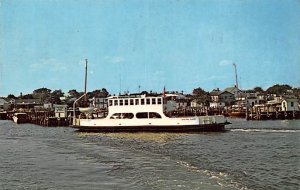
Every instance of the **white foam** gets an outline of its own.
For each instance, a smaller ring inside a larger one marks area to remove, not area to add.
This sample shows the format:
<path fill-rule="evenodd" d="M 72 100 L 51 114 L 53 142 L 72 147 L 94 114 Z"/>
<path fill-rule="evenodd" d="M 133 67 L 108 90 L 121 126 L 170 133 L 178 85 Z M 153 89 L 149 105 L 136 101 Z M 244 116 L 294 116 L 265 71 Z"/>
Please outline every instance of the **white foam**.
<path fill-rule="evenodd" d="M 230 131 L 235 132 L 264 132 L 279 133 L 291 133 L 300 132 L 300 130 L 288 129 L 230 129 Z"/>

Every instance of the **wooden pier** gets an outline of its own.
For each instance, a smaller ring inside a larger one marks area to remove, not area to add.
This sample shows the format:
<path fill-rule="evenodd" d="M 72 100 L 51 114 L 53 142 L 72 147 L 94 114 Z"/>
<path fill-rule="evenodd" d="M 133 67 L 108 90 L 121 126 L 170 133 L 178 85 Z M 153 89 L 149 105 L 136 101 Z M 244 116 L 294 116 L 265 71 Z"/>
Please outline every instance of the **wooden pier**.
<path fill-rule="evenodd" d="M 259 109 L 255 108 L 257 109 L 251 109 L 247 111 L 246 112 L 246 119 L 249 120 L 284 120 L 289 119 L 287 120 L 296 119 L 300 119 L 300 111 L 270 111 L 263 111 Z"/>
<path fill-rule="evenodd" d="M 28 121 L 28 123 L 30 123 L 47 127 L 51 127 L 68 126 L 70 125 L 72 121 L 71 118 L 67 117 L 55 117 L 55 112 L 53 111 L 36 111 L 32 112 L 23 112 L 26 113 L 26 117 Z M 5 120 L 12 120 L 13 114 L 18 112 L 8 111 L 10 112 L 1 112 L 0 115 L 1 116 L 0 119 Z"/>

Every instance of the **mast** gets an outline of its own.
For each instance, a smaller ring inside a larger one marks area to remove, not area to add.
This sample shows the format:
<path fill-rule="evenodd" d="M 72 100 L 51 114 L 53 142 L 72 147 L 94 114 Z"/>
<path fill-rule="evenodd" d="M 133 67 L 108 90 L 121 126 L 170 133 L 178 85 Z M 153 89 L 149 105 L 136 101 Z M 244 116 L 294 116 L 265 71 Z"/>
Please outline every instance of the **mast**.
<path fill-rule="evenodd" d="M 86 63 L 85 61 L 85 80 L 84 89 L 85 99 L 85 103 L 87 103 L 87 98 L 86 93 L 87 93 L 86 89 L 87 85 L 87 67 L 88 61 L 89 60 L 85 59 Z"/>
<path fill-rule="evenodd" d="M 233 65 L 235 69 L 235 75 L 236 85 L 237 90 L 238 88 L 238 82 L 237 71 L 236 64 L 234 62 Z"/>

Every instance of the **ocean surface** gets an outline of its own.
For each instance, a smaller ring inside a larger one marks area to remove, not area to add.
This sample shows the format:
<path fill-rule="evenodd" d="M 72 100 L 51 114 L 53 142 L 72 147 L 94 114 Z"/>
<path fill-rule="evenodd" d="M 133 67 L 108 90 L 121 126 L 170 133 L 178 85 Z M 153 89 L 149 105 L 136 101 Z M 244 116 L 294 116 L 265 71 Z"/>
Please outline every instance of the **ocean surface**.
<path fill-rule="evenodd" d="M 115 134 L 89 133 L 80 133 L 71 128 L 62 127 L 52 128 L 43 127 L 31 124 L 15 124 L 10 121 L 0 121 L 0 189 L 60 189 L 135 189 L 139 190 L 156 189 L 213 189 L 256 189 L 300 190 L 300 120 L 268 121 L 258 121 L 230 120 L 233 124 L 227 127 L 228 131 L 219 133 L 181 134 L 161 133 L 119 133 Z"/>

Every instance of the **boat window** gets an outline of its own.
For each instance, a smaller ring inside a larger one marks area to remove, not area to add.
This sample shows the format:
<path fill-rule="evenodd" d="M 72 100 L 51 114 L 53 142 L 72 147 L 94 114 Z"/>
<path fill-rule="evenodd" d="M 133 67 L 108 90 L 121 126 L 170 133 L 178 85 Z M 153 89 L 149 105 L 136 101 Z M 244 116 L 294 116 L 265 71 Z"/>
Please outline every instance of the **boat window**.
<path fill-rule="evenodd" d="M 156 112 L 149 112 L 149 118 L 162 118 L 160 114 Z"/>
<path fill-rule="evenodd" d="M 109 106 L 112 106 L 112 100 L 109 100 Z"/>
<path fill-rule="evenodd" d="M 118 100 L 114 100 L 114 106 L 117 106 L 118 104 Z"/>
<path fill-rule="evenodd" d="M 121 105 L 119 106 L 123 106 L 123 100 L 120 100 L 119 104 Z"/>
<path fill-rule="evenodd" d="M 132 119 L 134 116 L 134 114 L 132 113 L 122 113 L 121 115 L 121 119 Z"/>
<path fill-rule="evenodd" d="M 152 104 L 156 104 L 156 98 L 152 98 Z"/>
<path fill-rule="evenodd" d="M 135 99 L 135 105 L 139 105 L 139 99 Z"/>
<path fill-rule="evenodd" d="M 136 114 L 136 117 L 139 119 L 147 119 L 148 117 L 148 112 L 140 112 Z"/>
<path fill-rule="evenodd" d="M 161 104 L 162 103 L 161 98 L 158 98 L 157 100 L 157 104 Z"/>
<path fill-rule="evenodd" d="M 150 103 L 150 98 L 147 98 L 146 100 L 146 104 L 149 105 Z"/>
<path fill-rule="evenodd" d="M 128 99 L 125 100 L 125 105 L 128 105 Z"/>
<path fill-rule="evenodd" d="M 133 99 L 130 99 L 130 105 L 134 105 L 134 103 Z"/>
<path fill-rule="evenodd" d="M 112 119 L 120 119 L 121 117 L 120 118 L 121 114 L 120 113 L 116 113 L 114 114 L 109 118 Z"/>
<path fill-rule="evenodd" d="M 133 113 L 117 113 L 113 114 L 110 118 L 111 119 L 131 119 L 135 116 L 134 115 Z"/>
<path fill-rule="evenodd" d="M 145 99 L 141 99 L 141 105 L 144 105 L 145 103 Z"/>

